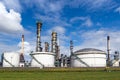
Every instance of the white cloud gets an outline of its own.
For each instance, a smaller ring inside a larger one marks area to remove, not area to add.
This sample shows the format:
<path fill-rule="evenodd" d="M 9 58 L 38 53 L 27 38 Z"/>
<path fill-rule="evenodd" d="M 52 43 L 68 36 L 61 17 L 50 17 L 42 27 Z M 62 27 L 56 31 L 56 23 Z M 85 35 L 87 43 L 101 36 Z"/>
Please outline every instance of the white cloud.
<path fill-rule="evenodd" d="M 1 2 L 5 5 L 7 9 L 15 9 L 13 10 L 17 11 L 21 12 L 22 9 L 20 4 L 20 0 L 1 0 Z"/>
<path fill-rule="evenodd" d="M 120 13 L 120 7 L 119 7 L 115 9 L 115 13 L 116 12 Z"/>
<path fill-rule="evenodd" d="M 56 26 L 54 27 L 49 30 L 48 31 L 49 35 L 50 34 L 54 31 L 58 33 L 59 34 L 63 34 L 67 31 L 66 30 L 64 27 L 60 26 Z"/>
<path fill-rule="evenodd" d="M 16 12 L 13 10 L 11 8 L 9 12 L 7 11 L 5 6 L 0 2 L 0 32 L 9 33 L 20 33 L 24 31 L 23 26 L 21 24 L 21 15 L 17 12 Z"/>
<path fill-rule="evenodd" d="M 120 32 L 118 31 L 104 30 L 91 30 L 93 31 L 89 31 L 82 33 L 81 37 L 83 41 L 81 44 L 82 45 L 76 46 L 75 45 L 74 50 L 77 50 L 83 48 L 95 48 L 100 49 L 106 51 L 107 51 L 107 46 L 106 48 L 107 44 L 107 37 L 109 34 L 110 38 L 110 45 L 111 53 L 112 53 L 117 50 L 119 51 L 120 50 L 120 46 L 119 43 L 120 45 L 120 40 L 119 35 L 120 37 Z"/>
<path fill-rule="evenodd" d="M 89 27 L 93 26 L 93 22 L 92 22 L 91 18 L 87 17 L 72 17 L 74 18 L 70 19 L 70 22 L 75 23 L 73 22 L 79 21 L 79 24 L 81 24 L 81 26 L 85 26 Z"/>
<path fill-rule="evenodd" d="M 101 26 L 103 25 L 99 22 L 97 22 L 96 24 L 97 26 Z"/>
<path fill-rule="evenodd" d="M 86 20 L 87 17 L 73 17 L 74 18 L 70 19 L 70 22 L 74 22 L 79 20 L 83 20 L 82 21 Z"/>
<path fill-rule="evenodd" d="M 24 0 L 26 1 L 22 1 L 28 8 L 35 7 L 35 9 L 40 9 L 37 11 L 40 11 L 46 14 L 51 13 L 56 13 L 61 11 L 61 10 L 64 6 L 64 1 L 60 0 L 62 1 L 58 0 L 56 1 L 42 0 L 36 0 L 32 1 L 28 0 Z M 31 5 L 28 5 L 29 4 Z"/>
<path fill-rule="evenodd" d="M 93 26 L 93 23 L 90 18 L 87 18 L 83 24 L 82 22 L 82 26 L 86 26 L 89 27 Z"/>
<path fill-rule="evenodd" d="M 18 47 L 17 49 L 16 45 L 12 44 L 14 45 L 10 45 L 6 44 L 0 42 L 0 54 L 4 52 L 8 52 L 17 51 Z"/>
<path fill-rule="evenodd" d="M 30 45 L 30 43 L 25 41 L 24 44 L 24 55 L 29 55 L 31 51 L 35 51 L 33 50 L 34 48 L 33 47 L 35 46 Z M 18 45 L 18 47 L 21 49 L 17 51 L 20 53 L 22 52 L 21 46 L 22 48 L 22 42 L 19 42 Z"/>
<path fill-rule="evenodd" d="M 76 7 L 75 8 L 79 7 L 83 7 L 88 10 L 92 12 L 93 11 L 97 11 L 101 9 L 103 10 L 107 10 L 115 8 L 117 5 L 116 1 L 112 0 L 74 0 L 72 1 L 68 4 L 72 7 Z"/>
<path fill-rule="evenodd" d="M 57 13 L 62 12 L 62 11 L 66 6 L 70 8 L 79 8 L 79 7 L 83 8 L 92 12 L 93 11 L 99 11 L 100 9 L 103 10 L 107 10 L 114 9 L 117 5 L 118 7 L 118 5 L 117 1 L 113 0 L 70 0 L 72 1 L 68 0 L 51 0 L 53 1 L 45 0 L 35 0 L 33 1 L 29 0 L 25 0 L 21 2 L 25 3 L 26 6 L 32 8 L 30 7 L 35 7 L 35 9 L 38 9 L 39 7 L 39 11 L 43 11 L 43 13 L 45 12 L 47 14 L 52 12 L 53 13 Z"/>
<path fill-rule="evenodd" d="M 65 32 L 65 28 L 64 28 L 60 26 L 57 26 L 53 28 L 53 31 L 55 31 L 60 34 L 64 34 Z"/>

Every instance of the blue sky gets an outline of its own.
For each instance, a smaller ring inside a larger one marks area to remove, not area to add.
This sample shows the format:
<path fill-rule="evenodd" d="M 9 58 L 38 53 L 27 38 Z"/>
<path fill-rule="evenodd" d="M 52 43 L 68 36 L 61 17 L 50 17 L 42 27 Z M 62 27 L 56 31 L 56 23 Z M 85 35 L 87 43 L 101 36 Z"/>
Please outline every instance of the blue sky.
<path fill-rule="evenodd" d="M 54 31 L 58 32 L 58 40 L 61 49 L 61 53 L 69 55 L 69 41 L 73 39 L 74 45 L 74 51 L 79 49 L 86 48 L 95 48 L 100 49 L 106 51 L 106 35 L 110 35 L 111 39 L 110 43 L 111 47 L 111 53 L 115 51 L 116 50 L 120 51 L 120 1 L 118 0 L 0 0 L 0 53 L 7 51 L 20 51 L 20 49 L 21 35 L 24 34 L 25 36 L 25 49 L 26 53 L 24 54 L 28 55 L 30 51 L 34 51 L 35 50 L 36 42 L 36 22 L 37 20 L 41 20 L 43 24 L 41 33 L 42 45 L 44 48 L 44 42 L 51 42 L 51 32 Z"/>

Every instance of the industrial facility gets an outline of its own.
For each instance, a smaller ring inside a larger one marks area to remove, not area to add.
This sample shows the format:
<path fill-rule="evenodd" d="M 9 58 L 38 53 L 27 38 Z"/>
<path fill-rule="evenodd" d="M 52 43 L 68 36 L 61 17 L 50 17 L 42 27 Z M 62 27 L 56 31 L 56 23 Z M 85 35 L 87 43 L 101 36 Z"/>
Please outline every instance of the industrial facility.
<path fill-rule="evenodd" d="M 71 55 L 71 67 L 106 67 L 106 53 L 103 51 L 97 49 L 89 48 L 84 48 L 86 49 L 81 49 L 75 52 Z"/>
<path fill-rule="evenodd" d="M 21 43 L 22 41 L 21 53 L 13 52 L 4 52 L 1 57 L 2 61 L 1 63 L 2 67 L 37 67 L 41 68 L 50 67 L 109 67 L 107 66 L 115 67 L 119 67 L 120 63 L 119 54 L 120 53 L 116 51 L 114 55 L 114 59 L 110 59 L 110 36 L 107 36 L 107 53 L 104 51 L 98 49 L 90 48 L 86 48 L 78 50 L 74 52 L 73 51 L 73 41 L 70 41 L 70 56 L 64 55 L 65 54 L 60 54 L 60 47 L 57 42 L 57 32 L 53 31 L 51 34 L 51 43 L 45 42 L 45 44 L 44 51 L 41 45 L 41 40 L 42 24 L 39 20 L 36 24 L 37 28 L 36 33 L 36 50 L 30 53 L 31 59 L 30 63 L 26 62 L 24 56 L 24 35 L 22 35 Z M 49 46 L 50 45 L 52 46 Z"/>

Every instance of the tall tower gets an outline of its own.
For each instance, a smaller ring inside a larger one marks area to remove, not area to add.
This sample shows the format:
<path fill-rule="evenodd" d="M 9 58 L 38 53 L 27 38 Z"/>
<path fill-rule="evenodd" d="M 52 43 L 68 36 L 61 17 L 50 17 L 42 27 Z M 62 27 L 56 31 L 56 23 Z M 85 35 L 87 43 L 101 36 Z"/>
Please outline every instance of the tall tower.
<path fill-rule="evenodd" d="M 111 63 L 110 62 L 110 36 L 107 36 L 107 54 L 108 52 L 107 57 L 107 66 L 109 67 Z"/>
<path fill-rule="evenodd" d="M 72 61 L 73 51 L 73 41 L 71 39 L 70 44 L 70 67 L 72 65 Z"/>
<path fill-rule="evenodd" d="M 21 54 L 24 54 L 24 35 L 22 35 L 22 50 Z"/>
<path fill-rule="evenodd" d="M 42 51 L 41 42 L 41 37 L 40 39 L 41 35 L 40 33 L 41 31 L 42 24 L 39 20 L 36 24 L 37 26 L 37 39 L 36 48 L 36 52 L 41 52 Z"/>
<path fill-rule="evenodd" d="M 110 36 L 107 36 L 107 46 L 108 58 L 107 59 L 109 63 L 110 60 Z"/>
<path fill-rule="evenodd" d="M 59 59 L 60 49 L 58 44 L 57 43 L 57 33 L 56 32 L 52 32 L 52 41 L 51 39 L 52 44 L 51 48 L 51 52 L 55 53 L 55 59 L 58 60 Z"/>
<path fill-rule="evenodd" d="M 70 41 L 70 52 L 72 56 L 73 53 L 73 41 Z"/>
<path fill-rule="evenodd" d="M 60 46 L 58 44 L 56 47 L 56 60 L 58 60 L 60 55 Z"/>
<path fill-rule="evenodd" d="M 19 66 L 22 67 L 24 67 L 25 60 L 24 57 L 24 35 L 22 35 L 22 41 L 21 45 L 22 43 L 21 49 L 20 58 L 20 62 Z"/>
<path fill-rule="evenodd" d="M 51 52 L 56 53 L 57 40 L 57 33 L 56 32 L 52 32 L 52 41 L 51 39 L 52 44 L 51 48 Z"/>

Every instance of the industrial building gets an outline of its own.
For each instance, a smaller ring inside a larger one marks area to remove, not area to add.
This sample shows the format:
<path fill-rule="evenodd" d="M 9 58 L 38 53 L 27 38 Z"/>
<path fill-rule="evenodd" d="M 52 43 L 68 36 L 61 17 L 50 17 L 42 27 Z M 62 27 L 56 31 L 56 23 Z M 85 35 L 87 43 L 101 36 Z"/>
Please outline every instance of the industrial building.
<path fill-rule="evenodd" d="M 26 60 L 25 62 L 24 53 L 24 35 L 22 35 L 21 44 L 22 44 L 21 51 L 20 53 L 14 52 L 4 52 L 2 55 L 2 67 L 37 67 L 41 68 L 48 67 L 104 67 L 108 66 L 119 67 L 120 60 L 119 57 L 119 53 L 115 51 L 114 60 L 111 60 L 110 57 L 110 38 L 111 37 L 107 36 L 107 53 L 104 51 L 98 49 L 92 48 L 86 48 L 78 50 L 74 52 L 73 51 L 73 43 L 74 42 L 70 41 L 70 54 L 72 55 L 68 56 L 63 54 L 60 54 L 60 47 L 57 42 L 57 32 L 53 31 L 51 34 L 51 44 L 50 44 L 47 42 L 45 42 L 45 44 L 44 51 L 41 45 L 41 34 L 42 24 L 39 20 L 36 24 L 37 29 L 36 32 L 36 49 L 35 51 L 30 53 L 31 58 L 31 62 L 29 64 Z M 49 46 L 50 45 L 52 46 Z"/>
<path fill-rule="evenodd" d="M 21 52 L 20 53 L 16 52 L 5 52 L 3 53 L 1 58 L 2 62 L 2 67 L 24 67 L 25 65 L 24 52 L 24 35 L 22 35 L 21 44 L 22 44 L 21 48 Z"/>
<path fill-rule="evenodd" d="M 36 24 L 37 24 L 37 33 L 36 31 L 37 35 L 36 48 L 36 52 L 34 52 L 30 54 L 32 58 L 31 63 L 31 65 L 29 66 L 34 67 L 41 67 L 39 68 L 48 67 L 55 67 L 55 59 L 56 53 L 57 39 L 57 33 L 53 32 L 52 35 L 52 48 L 50 53 L 49 50 L 49 45 L 46 41 L 45 44 L 45 52 L 42 51 L 41 42 L 41 33 L 42 23 L 38 21 Z"/>

